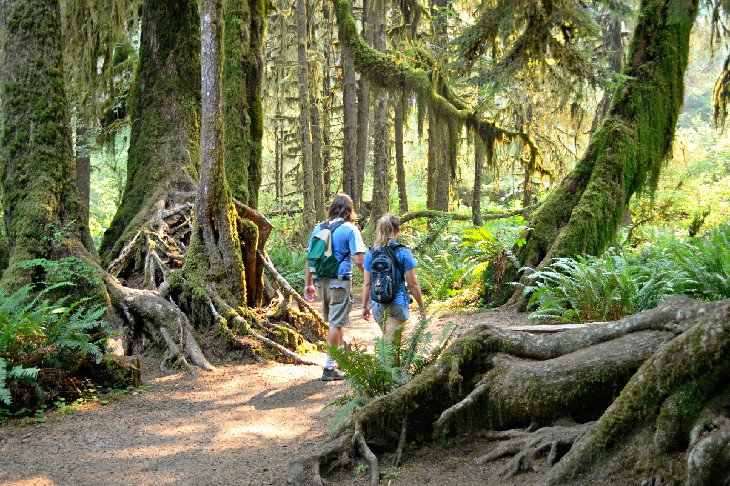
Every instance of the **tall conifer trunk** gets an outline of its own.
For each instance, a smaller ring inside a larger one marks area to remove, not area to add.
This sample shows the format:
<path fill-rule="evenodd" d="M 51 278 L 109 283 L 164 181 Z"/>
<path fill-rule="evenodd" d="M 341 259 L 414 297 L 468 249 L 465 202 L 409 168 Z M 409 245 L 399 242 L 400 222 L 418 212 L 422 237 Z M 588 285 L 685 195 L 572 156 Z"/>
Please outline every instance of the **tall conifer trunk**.
<path fill-rule="evenodd" d="M 404 161 L 404 119 L 405 105 L 407 101 L 406 97 L 402 91 L 396 95 L 396 99 L 394 103 L 394 128 L 396 171 L 399 201 L 399 210 L 402 215 L 408 212 L 408 203 L 406 179 Z"/>
<path fill-rule="evenodd" d="M 57 0 L 2 0 L 1 7 L 3 56 L 0 68 L 3 130 L 0 148 L 4 219 L 9 245 L 9 266 L 3 274 L 2 286 L 12 289 L 32 281 L 35 271 L 18 265 L 23 260 L 41 258 L 54 259 L 73 256 L 92 261 L 95 253 L 88 228 L 83 222 L 83 210 L 72 149 L 70 123 L 64 86 L 59 4 Z"/>
<path fill-rule="evenodd" d="M 483 221 L 481 209 L 482 186 L 484 167 L 484 144 L 479 135 L 477 133 L 474 137 L 474 182 L 472 194 L 472 221 L 475 226 L 479 226 L 483 225 Z"/>
<path fill-rule="evenodd" d="M 374 228 L 377 221 L 381 216 L 390 210 L 390 188 L 391 184 L 389 148 L 390 142 L 388 92 L 383 89 L 377 89 L 376 96 L 373 129 L 374 155 L 373 172 L 373 188 L 372 203 L 370 215 L 370 224 Z M 387 49 L 386 40 L 386 19 L 387 7 L 383 0 L 373 0 L 373 48 L 385 53 Z"/>
<path fill-rule="evenodd" d="M 310 96 L 307 51 L 307 15 L 306 0 L 296 0 L 297 47 L 298 61 L 299 117 L 300 155 L 303 178 L 302 183 L 303 204 L 302 223 L 304 234 L 308 235 L 315 222 L 316 212 L 314 197 L 314 181 L 312 161 L 312 150 L 310 126 L 310 119 L 309 96 Z"/>
<path fill-rule="evenodd" d="M 343 183 L 343 191 L 351 196 L 355 195 L 357 181 L 358 133 L 358 113 L 357 82 L 355 69 L 349 45 L 345 42 L 340 42 L 343 86 L 343 122 L 344 126 L 343 141 L 342 177 Z"/>
<path fill-rule="evenodd" d="M 358 83 L 357 102 L 357 156 L 355 184 L 353 190 L 353 198 L 356 210 L 361 210 L 369 144 L 370 136 L 370 130 L 369 126 L 370 118 L 370 84 L 364 76 L 361 76 Z M 372 45 L 373 41 L 373 9 L 375 0 L 363 0 L 362 7 L 362 33 L 363 37 L 368 44 Z"/>

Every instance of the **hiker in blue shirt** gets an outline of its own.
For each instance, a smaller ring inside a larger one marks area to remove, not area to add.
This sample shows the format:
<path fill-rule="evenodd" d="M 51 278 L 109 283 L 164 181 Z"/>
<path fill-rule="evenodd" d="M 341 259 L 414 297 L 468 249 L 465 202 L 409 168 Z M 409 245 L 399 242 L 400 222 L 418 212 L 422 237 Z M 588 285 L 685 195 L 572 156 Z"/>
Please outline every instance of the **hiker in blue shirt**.
<path fill-rule="evenodd" d="M 426 313 L 421 290 L 416 275 L 417 264 L 410 249 L 397 244 L 396 237 L 400 230 L 400 218 L 392 213 L 387 213 L 378 220 L 376 227 L 375 247 L 370 249 L 365 256 L 363 266 L 364 272 L 363 293 L 362 297 L 363 317 L 367 320 L 372 312 L 376 321 L 382 326 L 384 317 L 387 311 L 387 321 L 385 325 L 385 338 L 391 340 L 398 327 L 403 326 L 410 316 L 409 309 L 410 300 L 405 283 L 419 306 L 420 319 L 426 319 Z M 394 251 L 397 262 L 397 270 L 400 274 L 393 300 L 389 303 L 381 303 L 371 300 L 371 268 L 374 249 L 389 246 Z"/>
<path fill-rule="evenodd" d="M 322 299 L 323 315 L 327 320 L 329 325 L 328 344 L 339 347 L 344 346 L 344 329 L 349 323 L 349 314 L 352 308 L 351 294 L 352 284 L 352 263 L 354 262 L 361 270 L 366 249 L 360 231 L 355 224 L 356 216 L 352 199 L 347 194 L 337 194 L 328 208 L 328 226 L 334 229 L 331 236 L 333 253 L 339 264 L 336 278 L 328 278 L 316 277 L 315 282 L 307 264 L 305 264 L 305 279 L 304 296 L 306 300 L 313 301 L 321 295 Z M 323 381 L 343 380 L 345 374 L 335 368 L 335 362 L 328 352 L 322 376 Z M 313 230 L 309 243 L 309 249 L 311 252 L 314 236 L 320 232 L 324 223 L 320 223 Z"/>

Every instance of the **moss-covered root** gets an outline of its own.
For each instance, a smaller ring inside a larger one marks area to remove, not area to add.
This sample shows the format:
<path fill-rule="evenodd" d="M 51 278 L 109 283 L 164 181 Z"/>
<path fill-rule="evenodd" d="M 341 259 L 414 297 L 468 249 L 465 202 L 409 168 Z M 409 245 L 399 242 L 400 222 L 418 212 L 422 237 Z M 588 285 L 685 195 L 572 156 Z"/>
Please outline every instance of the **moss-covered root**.
<path fill-rule="evenodd" d="M 114 305 L 123 312 L 133 329 L 139 329 L 147 335 L 164 344 L 166 351 L 161 366 L 164 370 L 179 368 L 194 371 L 190 364 L 205 370 L 215 370 L 214 366 L 209 363 L 196 341 L 192 328 L 185 314 L 174 304 L 166 300 L 157 291 L 135 289 L 122 286 L 114 277 L 108 275 L 106 279 L 108 289 Z"/>
<path fill-rule="evenodd" d="M 662 347 L 635 373 L 618 398 L 602 416 L 594 427 L 585 435 L 550 473 L 546 481 L 547 485 L 566 484 L 591 468 L 599 457 L 636 429 L 651 423 L 659 416 L 663 406 L 678 391 L 688 386 L 692 387 L 698 392 L 697 401 L 705 401 L 726 383 L 730 372 L 730 300 L 706 305 L 705 312 L 698 314 L 695 325 Z M 722 442 L 719 435 L 716 443 Z"/>

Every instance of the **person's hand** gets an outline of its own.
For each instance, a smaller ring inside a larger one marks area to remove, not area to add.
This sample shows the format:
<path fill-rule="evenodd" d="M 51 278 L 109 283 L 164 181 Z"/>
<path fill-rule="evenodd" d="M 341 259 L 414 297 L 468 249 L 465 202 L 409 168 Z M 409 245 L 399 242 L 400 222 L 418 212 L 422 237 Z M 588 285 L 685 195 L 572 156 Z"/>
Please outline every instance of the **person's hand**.
<path fill-rule="evenodd" d="M 426 320 L 427 318 L 427 316 L 426 309 L 422 307 L 420 309 L 419 307 L 420 320 Z"/>
<path fill-rule="evenodd" d="M 362 312 L 362 316 L 365 320 L 369 320 L 371 312 L 370 311 L 370 307 L 368 306 L 364 306 Z"/>
<path fill-rule="evenodd" d="M 313 302 L 317 297 L 318 299 L 318 294 L 316 289 L 314 285 L 308 284 L 310 285 L 305 285 L 304 290 L 304 296 L 305 300 L 309 302 Z"/>

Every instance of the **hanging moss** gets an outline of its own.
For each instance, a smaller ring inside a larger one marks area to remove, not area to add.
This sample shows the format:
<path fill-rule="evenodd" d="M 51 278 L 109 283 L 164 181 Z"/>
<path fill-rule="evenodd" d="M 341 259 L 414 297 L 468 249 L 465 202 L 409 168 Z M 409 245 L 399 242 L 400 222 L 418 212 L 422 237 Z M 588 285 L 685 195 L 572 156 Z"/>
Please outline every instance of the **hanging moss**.
<path fill-rule="evenodd" d="M 532 267 L 556 257 L 601 253 L 613 241 L 630 198 L 638 191 L 655 187 L 666 156 L 670 148 L 683 98 L 683 80 L 688 58 L 689 36 L 697 11 L 697 2 L 690 0 L 645 0 L 642 5 L 640 18 L 632 41 L 628 63 L 624 71 L 626 79 L 617 89 L 609 113 L 599 129 L 592 137 L 585 155 L 575 168 L 547 198 L 531 219 L 527 244 L 515 251 L 520 263 Z"/>
<path fill-rule="evenodd" d="M 200 134 L 199 123 L 201 95 L 200 78 L 200 44 L 198 4 L 195 0 L 150 0 L 144 2 L 142 10 L 142 31 L 139 66 L 130 100 L 131 134 L 126 182 L 123 199 L 110 226 L 105 233 L 100 250 L 106 261 L 114 258 L 125 244 L 150 217 L 157 201 L 163 198 L 168 199 L 177 191 L 194 191 L 200 160 Z"/>

